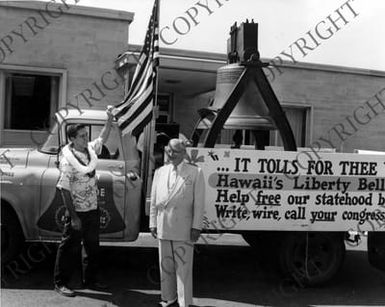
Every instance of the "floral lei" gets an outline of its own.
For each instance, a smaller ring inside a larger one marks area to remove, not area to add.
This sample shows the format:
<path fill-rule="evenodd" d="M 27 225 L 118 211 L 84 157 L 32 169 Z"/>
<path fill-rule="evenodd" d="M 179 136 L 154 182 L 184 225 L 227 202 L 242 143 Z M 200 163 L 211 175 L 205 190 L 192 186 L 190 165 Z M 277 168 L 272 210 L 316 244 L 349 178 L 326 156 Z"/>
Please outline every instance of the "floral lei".
<path fill-rule="evenodd" d="M 63 148 L 62 153 L 63 155 L 66 159 L 78 172 L 86 174 L 92 174 L 95 170 L 97 163 L 97 156 L 94 150 L 88 145 L 87 151 L 88 151 L 87 155 L 88 155 L 90 161 L 89 161 L 88 165 L 86 165 L 78 158 L 74 152 L 72 144 L 68 144 Z"/>

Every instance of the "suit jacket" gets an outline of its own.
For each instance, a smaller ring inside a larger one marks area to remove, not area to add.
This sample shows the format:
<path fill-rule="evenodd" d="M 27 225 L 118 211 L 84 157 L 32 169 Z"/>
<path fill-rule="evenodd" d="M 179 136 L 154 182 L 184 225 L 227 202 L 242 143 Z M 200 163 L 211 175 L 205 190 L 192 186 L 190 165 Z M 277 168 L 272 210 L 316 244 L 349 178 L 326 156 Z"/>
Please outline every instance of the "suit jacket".
<path fill-rule="evenodd" d="M 195 166 L 187 164 L 183 162 L 180 172 L 178 174 L 173 188 L 169 190 L 168 181 L 170 173 L 173 167 L 172 164 L 163 166 L 156 170 L 152 186 L 150 212 L 150 228 L 157 227 L 158 239 L 181 241 L 190 241 L 191 228 L 201 229 L 203 223 L 205 192 L 203 175 L 201 169 Z"/>

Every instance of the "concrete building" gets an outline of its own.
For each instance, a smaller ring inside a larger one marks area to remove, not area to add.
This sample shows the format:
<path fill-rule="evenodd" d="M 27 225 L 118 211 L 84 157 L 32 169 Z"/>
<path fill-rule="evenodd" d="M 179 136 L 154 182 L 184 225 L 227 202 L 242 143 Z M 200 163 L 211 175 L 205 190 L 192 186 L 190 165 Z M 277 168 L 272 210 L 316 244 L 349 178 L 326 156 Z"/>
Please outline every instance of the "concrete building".
<path fill-rule="evenodd" d="M 280 103 L 285 111 L 293 130 L 298 147 L 333 148 L 338 152 L 352 152 L 356 149 L 366 149 L 383 151 L 385 147 L 383 133 L 385 129 L 384 117 L 385 105 L 385 72 L 362 69 L 303 63 L 282 63 L 278 66 L 265 69 L 266 74 Z M 197 110 L 208 106 L 209 102 L 215 97 L 216 73 L 218 68 L 226 64 L 227 57 L 223 54 L 219 54 L 171 49 L 161 49 L 159 77 L 159 92 L 160 112 L 162 117 L 162 110 L 167 110 L 167 117 L 160 120 L 180 123 L 180 131 L 189 137 L 193 131 L 195 124 L 199 118 Z M 269 138 L 270 146 L 281 146 L 280 136 L 275 132 L 271 132 Z M 127 56 L 127 66 L 133 67 L 135 56 Z M 221 138 L 224 143 L 231 143 L 231 133 Z M 139 46 L 129 46 L 134 55 L 139 50 Z M 270 59 L 261 59 L 266 63 Z M 253 140 L 246 140 L 250 145 Z"/>
<path fill-rule="evenodd" d="M 0 3 L 0 25 L 3 32 L 0 41 L 0 122 L 1 134 L 0 145 L 23 145 L 31 143 L 31 133 L 36 139 L 40 131 L 48 127 L 55 111 L 63 107 L 103 108 L 107 105 L 119 103 L 124 95 L 124 89 L 135 66 L 140 47 L 130 45 L 125 56 L 118 59 L 118 55 L 127 50 L 129 26 L 133 19 L 133 13 L 112 10 L 89 8 L 73 5 L 69 7 L 38 2 L 7 1 Z M 298 146 L 331 147 L 338 151 L 351 152 L 355 149 L 383 150 L 384 110 L 385 72 L 325 65 L 298 63 L 282 63 L 278 66 L 265 69 L 266 74 L 291 123 Z M 178 123 L 180 131 L 189 138 L 199 117 L 197 110 L 208 105 L 215 95 L 216 75 L 217 69 L 226 64 L 226 55 L 221 54 L 161 48 L 160 59 L 158 96 L 159 112 L 158 122 L 163 124 Z M 270 132 L 268 143 L 279 147 L 282 143 L 277 132 Z M 222 136 L 222 142 L 231 142 L 230 133 Z M 35 95 L 33 90 L 39 86 L 45 88 Z M 253 141 L 248 135 L 244 142 L 251 145 Z M 16 33 L 23 33 L 24 38 Z M 46 134 L 41 132 L 43 138 Z"/>
<path fill-rule="evenodd" d="M 47 135 L 43 132 L 53 122 L 53 114 L 59 109 L 67 106 L 89 108 L 103 108 L 107 105 L 119 102 L 123 96 L 122 80 L 115 70 L 115 58 L 127 48 L 129 26 L 135 14 L 127 12 L 79 6 L 75 4 L 65 6 L 63 2 L 15 1 L 0 1 L 0 128 L 0 145 L 34 145 Z"/>

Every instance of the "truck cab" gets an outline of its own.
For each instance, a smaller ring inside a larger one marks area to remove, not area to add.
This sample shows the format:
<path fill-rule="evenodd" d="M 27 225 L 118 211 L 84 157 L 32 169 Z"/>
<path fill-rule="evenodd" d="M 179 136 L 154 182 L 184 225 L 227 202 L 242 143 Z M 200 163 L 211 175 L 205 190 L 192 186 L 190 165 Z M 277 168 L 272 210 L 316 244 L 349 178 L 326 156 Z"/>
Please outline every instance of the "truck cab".
<path fill-rule="evenodd" d="M 17 254 L 23 241 L 56 241 L 60 239 L 63 227 L 65 207 L 56 190 L 56 185 L 60 173 L 58 167 L 61 147 L 69 142 L 66 132 L 67 125 L 83 123 L 87 127 L 90 141 L 97 138 L 107 118 L 105 111 L 99 110 L 63 109 L 56 113 L 56 123 L 49 133 L 45 142 L 40 144 L 36 141 L 37 148 L 1 148 L 1 207 L 2 263 L 7 262 Z M 121 136 L 117 123 L 113 123 L 109 137 L 104 145 L 98 161 L 96 172 L 99 188 L 98 203 L 101 213 L 101 241 L 133 241 L 137 239 L 140 229 L 142 194 L 142 181 L 140 173 L 140 160 L 135 138 L 130 135 Z"/>

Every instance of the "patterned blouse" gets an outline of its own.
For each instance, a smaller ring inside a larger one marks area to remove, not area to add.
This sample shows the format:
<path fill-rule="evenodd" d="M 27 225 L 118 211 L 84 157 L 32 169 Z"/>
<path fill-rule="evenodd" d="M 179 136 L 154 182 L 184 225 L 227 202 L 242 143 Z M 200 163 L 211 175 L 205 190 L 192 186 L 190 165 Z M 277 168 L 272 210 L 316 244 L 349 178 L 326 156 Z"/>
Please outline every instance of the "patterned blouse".
<path fill-rule="evenodd" d="M 81 173 L 72 166 L 62 154 L 60 160 L 60 169 L 61 173 L 57 184 L 57 188 L 69 190 L 71 193 L 74 206 L 76 211 L 81 212 L 85 212 L 97 209 L 97 196 L 98 192 L 97 183 L 97 177 L 92 175 L 92 177 L 87 174 Z M 96 154 L 100 153 L 103 144 L 101 138 L 98 138 L 88 144 L 94 150 Z M 85 153 L 73 149 L 73 153 L 87 166 L 89 162 L 89 156 Z"/>

